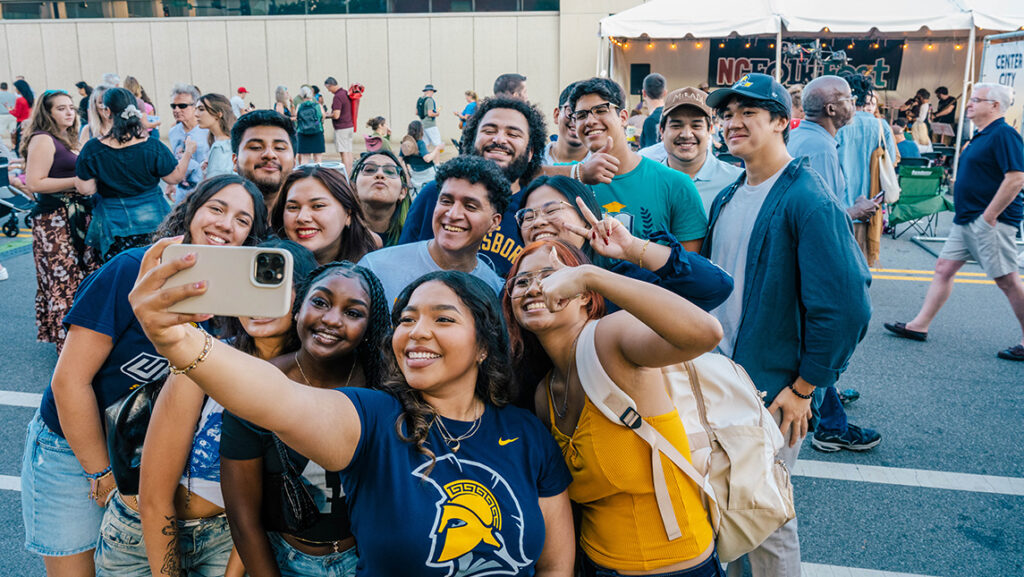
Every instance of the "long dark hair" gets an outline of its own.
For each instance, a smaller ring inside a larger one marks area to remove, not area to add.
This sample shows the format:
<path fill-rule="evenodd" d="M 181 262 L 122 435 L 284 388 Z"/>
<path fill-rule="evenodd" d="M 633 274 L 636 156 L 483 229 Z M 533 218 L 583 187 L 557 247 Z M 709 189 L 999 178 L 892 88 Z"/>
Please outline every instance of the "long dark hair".
<path fill-rule="evenodd" d="M 351 278 L 358 278 L 370 299 L 369 307 L 370 311 L 367 328 L 362 340 L 355 351 L 357 361 L 361 364 L 368 388 L 377 388 L 385 379 L 389 371 L 388 364 L 382 352 L 388 348 L 389 318 L 386 294 L 378 277 L 370 270 L 347 261 L 335 261 L 316 268 L 307 275 L 306 279 L 297 289 L 292 311 L 294 321 L 292 326 L 297 325 L 297 316 L 311 289 L 319 280 L 331 275 L 340 275 Z"/>
<path fill-rule="evenodd" d="M 153 236 L 154 241 L 168 237 L 184 235 L 183 242 L 187 244 L 192 242 L 189 226 L 199 208 L 216 194 L 226 187 L 233 184 L 241 185 L 249 194 L 253 203 L 253 221 L 248 235 L 243 246 L 254 246 L 264 239 L 268 232 L 267 213 L 262 194 L 256 186 L 249 181 L 232 173 L 210 178 L 201 182 L 192 192 L 167 215 Z"/>
<path fill-rule="evenodd" d="M 34 106 L 35 100 L 34 93 L 29 84 L 24 79 L 20 79 L 13 82 L 14 86 L 18 92 L 27 102 L 30 108 Z"/>
<path fill-rule="evenodd" d="M 516 395 L 512 380 L 513 370 L 509 353 L 508 331 L 493 289 L 479 278 L 460 271 L 436 271 L 420 277 L 407 286 L 396 299 L 391 315 L 392 326 L 396 326 L 414 291 L 423 284 L 435 281 L 442 283 L 453 291 L 472 314 L 475 328 L 476 344 L 485 351 L 486 356 L 480 365 L 474 394 L 485 402 L 499 408 L 508 404 Z M 437 414 L 417 390 L 411 388 L 398 368 L 392 347 L 388 347 L 391 372 L 388 379 L 380 387 L 398 399 L 402 406 L 402 412 L 396 422 L 396 431 L 402 440 L 415 446 L 417 451 L 431 459 L 426 475 L 433 467 L 435 455 L 426 445 L 426 438 Z"/>
<path fill-rule="evenodd" d="M 274 232 L 279 236 L 285 236 L 283 218 L 285 207 L 288 201 L 288 193 L 293 185 L 300 180 L 313 177 L 320 182 L 342 206 L 349 215 L 350 219 L 349 225 L 343 229 L 338 254 L 332 256 L 332 260 L 340 261 L 345 260 L 357 262 L 366 254 L 377 248 L 373 233 L 365 226 L 363 211 L 353 189 L 337 170 L 316 165 L 301 166 L 292 171 L 283 184 L 271 212 L 271 222 Z"/>
<path fill-rule="evenodd" d="M 293 272 L 292 283 L 294 299 L 298 300 L 298 293 L 312 271 L 317 268 L 316 260 L 310 251 L 296 242 L 286 239 L 272 238 L 260 243 L 259 248 L 278 248 L 286 250 L 291 253 L 293 262 Z M 224 338 L 232 339 L 235 348 L 252 356 L 257 356 L 258 352 L 255 339 L 248 334 L 237 317 L 226 317 L 224 321 Z M 282 354 L 296 351 L 301 346 L 295 323 L 293 320 L 281 350 Z"/>
<path fill-rule="evenodd" d="M 408 178 L 405 165 L 392 151 L 382 149 L 374 152 L 363 153 L 354 165 L 350 178 L 350 182 L 358 197 L 357 179 L 363 167 L 371 157 L 381 155 L 391 159 L 397 166 L 402 187 L 406 194 L 396 205 L 383 241 L 385 246 L 391 246 L 397 244 L 411 205 L 409 191 Z"/>
<path fill-rule="evenodd" d="M 147 138 L 148 134 L 141 121 L 144 112 L 136 109 L 137 98 L 129 91 L 123 88 L 112 88 L 103 93 L 103 105 L 109 109 L 111 116 L 111 130 L 103 137 L 109 137 L 120 143 L 126 143 L 135 138 Z"/>
<path fill-rule="evenodd" d="M 521 200 L 521 206 L 526 207 L 528 196 L 542 186 L 548 186 L 562 194 L 581 219 L 585 220 L 582 213 L 576 203 L 576 198 L 582 198 L 588 209 L 599 218 L 602 213 L 601 209 L 592 190 L 575 179 L 563 176 L 553 176 L 543 175 L 536 178 L 522 191 Z M 590 262 L 594 263 L 606 269 L 612 263 L 607 259 L 595 253 L 588 238 L 584 240 L 581 250 Z"/>

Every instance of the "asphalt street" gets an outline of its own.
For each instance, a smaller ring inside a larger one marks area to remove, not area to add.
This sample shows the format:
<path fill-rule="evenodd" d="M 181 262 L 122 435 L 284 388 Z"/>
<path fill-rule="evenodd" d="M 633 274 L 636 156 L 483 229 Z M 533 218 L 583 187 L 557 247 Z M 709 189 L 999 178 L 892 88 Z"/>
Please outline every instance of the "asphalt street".
<path fill-rule="evenodd" d="M 857 388 L 862 398 L 847 407 L 850 422 L 880 430 L 884 441 L 871 452 L 823 454 L 804 444 L 794 481 L 805 575 L 883 576 L 892 574 L 938 576 L 971 575 L 1024 576 L 1024 444 L 1021 435 L 1024 413 L 1024 364 L 997 359 L 996 352 L 1015 343 L 1021 335 L 1004 296 L 973 264 L 965 267 L 950 300 L 933 326 L 927 343 L 912 342 L 887 335 L 882 322 L 912 319 L 923 299 L 935 258 L 906 237 L 883 240 L 882 261 L 871 288 L 873 319 L 839 386 Z M 57 357 L 52 345 L 35 343 L 33 303 L 35 292 L 34 267 L 28 245 L 10 248 L 23 239 L 0 239 L 0 261 L 9 271 L 11 279 L 0 283 L 0 423 L 0 535 L 0 575 L 43 576 L 42 561 L 24 551 L 20 496 L 17 486 L 26 426 L 36 408 L 15 405 L 20 397 L 5 392 L 41 393 L 47 384 Z M 939 233 L 947 232 L 950 216 L 944 215 Z"/>

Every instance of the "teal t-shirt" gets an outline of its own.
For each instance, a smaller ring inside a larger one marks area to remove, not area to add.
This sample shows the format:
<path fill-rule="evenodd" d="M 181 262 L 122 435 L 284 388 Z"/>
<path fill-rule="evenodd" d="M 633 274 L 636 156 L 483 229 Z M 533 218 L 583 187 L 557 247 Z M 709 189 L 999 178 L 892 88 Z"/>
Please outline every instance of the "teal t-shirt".
<path fill-rule="evenodd" d="M 647 158 L 642 158 L 640 164 L 630 172 L 615 176 L 610 184 L 599 184 L 592 187 L 598 202 L 604 211 L 626 225 L 632 234 L 640 238 L 648 238 L 657 231 L 667 230 L 680 241 L 700 239 L 707 235 L 708 222 L 701 198 L 690 176 Z"/>

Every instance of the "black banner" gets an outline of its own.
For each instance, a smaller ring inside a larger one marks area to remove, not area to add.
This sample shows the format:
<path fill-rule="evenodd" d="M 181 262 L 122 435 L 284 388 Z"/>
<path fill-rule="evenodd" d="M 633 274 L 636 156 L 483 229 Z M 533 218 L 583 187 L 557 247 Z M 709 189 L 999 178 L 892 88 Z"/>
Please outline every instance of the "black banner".
<path fill-rule="evenodd" d="M 837 75 L 843 72 L 858 72 L 873 77 L 876 90 L 896 90 L 902 61 L 902 41 L 872 41 L 835 38 L 822 42 L 822 50 L 817 50 L 813 40 L 784 40 L 783 45 L 783 58 L 782 81 L 783 85 L 805 84 L 817 76 L 826 75 Z M 774 75 L 776 65 L 774 40 L 719 39 L 711 41 L 708 82 L 711 87 L 729 86 L 745 74 L 753 72 Z M 845 62 L 834 55 L 838 50 L 846 54 Z"/>

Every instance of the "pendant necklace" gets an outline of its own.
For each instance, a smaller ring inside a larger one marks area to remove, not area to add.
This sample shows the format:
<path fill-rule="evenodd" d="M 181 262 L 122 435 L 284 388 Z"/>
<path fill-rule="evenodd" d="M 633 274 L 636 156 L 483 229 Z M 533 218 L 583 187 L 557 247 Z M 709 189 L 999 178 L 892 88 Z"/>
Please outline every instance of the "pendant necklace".
<path fill-rule="evenodd" d="M 303 379 L 307 385 L 314 388 L 318 388 L 313 386 L 306 375 L 301 364 L 299 360 L 299 353 L 300 352 L 296 351 L 294 358 L 296 364 L 298 368 Z M 344 387 L 348 387 L 352 377 L 356 363 L 354 358 L 351 367 L 345 383 Z"/>
<path fill-rule="evenodd" d="M 552 381 L 552 375 L 555 371 L 554 367 L 548 375 L 547 384 L 549 393 L 551 397 L 552 407 L 559 421 L 564 418 L 568 412 L 569 389 L 572 378 L 575 371 L 576 359 L 576 350 L 579 337 L 581 333 L 579 333 L 574 340 L 572 347 L 572 355 L 569 368 L 567 372 L 567 377 L 564 382 L 564 396 L 561 405 L 561 411 L 555 401 L 553 389 L 551 385 Z"/>
<path fill-rule="evenodd" d="M 446 444 L 454 454 L 461 448 L 461 442 L 473 436 L 479 430 L 484 410 L 478 415 L 467 431 L 467 432 L 457 437 L 450 434 L 444 424 L 441 416 L 435 413 L 434 421 L 438 426 L 438 430 Z"/>

